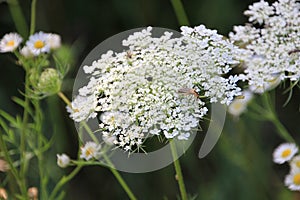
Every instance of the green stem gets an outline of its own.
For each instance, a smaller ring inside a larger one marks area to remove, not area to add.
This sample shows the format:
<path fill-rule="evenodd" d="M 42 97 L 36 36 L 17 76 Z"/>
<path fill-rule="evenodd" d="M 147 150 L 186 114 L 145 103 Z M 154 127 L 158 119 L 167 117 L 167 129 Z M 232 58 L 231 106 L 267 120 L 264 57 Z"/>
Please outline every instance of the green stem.
<path fill-rule="evenodd" d="M 35 30 L 36 16 L 36 4 L 37 0 L 32 0 L 31 9 L 31 15 L 30 30 L 30 35 L 31 35 L 33 34 Z"/>
<path fill-rule="evenodd" d="M 23 192 L 22 190 L 23 195 L 27 195 L 26 188 L 26 182 L 25 178 L 26 172 L 26 165 L 27 161 L 26 154 L 26 140 L 28 117 L 29 117 L 28 112 L 26 108 L 29 108 L 30 105 L 29 104 L 28 92 L 29 84 L 29 76 L 27 71 L 25 71 L 25 89 L 24 95 L 25 93 L 24 99 L 25 97 L 24 104 L 24 110 L 23 117 L 22 128 L 20 138 L 20 169 L 19 174 L 20 180 L 23 184 Z M 24 192 L 24 188 L 25 186 L 25 190 Z"/>
<path fill-rule="evenodd" d="M 114 168 L 113 167 L 113 162 L 112 164 L 110 160 L 105 153 L 104 155 L 103 153 L 103 156 L 105 160 L 109 166 L 110 171 L 111 171 L 120 184 L 127 194 L 130 199 L 133 200 L 137 200 L 137 199 L 134 195 L 132 191 L 131 191 L 129 187 L 121 176 L 119 172 Z"/>
<path fill-rule="evenodd" d="M 65 93 L 59 92 L 58 91 L 58 96 L 72 109 L 71 103 L 69 99 L 63 94 Z"/>
<path fill-rule="evenodd" d="M 28 29 L 26 21 L 24 15 L 20 6 L 18 0 L 7 0 L 9 8 L 11 14 L 17 30 L 19 33 L 23 38 L 27 38 L 28 34 Z"/>
<path fill-rule="evenodd" d="M 266 92 L 263 96 L 263 102 L 265 107 L 267 111 L 267 115 L 266 117 L 276 128 L 279 135 L 285 140 L 289 142 L 295 142 L 293 138 L 284 126 L 280 121 L 277 115 L 276 111 L 274 107 L 274 103 L 272 103 L 272 99 L 270 99 L 270 97 L 268 93 Z"/>
<path fill-rule="evenodd" d="M 128 196 L 131 200 L 135 200 L 137 199 L 134 195 L 132 191 L 131 191 L 129 187 L 119 173 L 114 167 L 113 164 L 105 153 L 102 154 L 109 167 L 110 170 L 118 181 L 127 194 Z M 88 133 L 94 142 L 99 143 L 98 139 L 96 138 L 94 134 L 90 128 L 87 124 L 86 122 L 82 122 L 82 124 L 85 129 Z"/>
<path fill-rule="evenodd" d="M 172 5 L 176 15 L 178 21 L 180 26 L 187 25 L 189 25 L 189 22 L 185 11 L 182 3 L 181 0 L 171 0 Z"/>
<path fill-rule="evenodd" d="M 172 141 L 171 139 L 170 144 L 172 155 L 175 161 L 174 160 L 174 165 L 176 173 L 176 179 L 178 182 L 179 187 L 181 195 L 182 200 L 186 200 L 188 199 L 185 186 L 181 169 L 180 163 L 178 158 L 177 149 L 176 151 L 176 146 L 173 140 Z"/>
<path fill-rule="evenodd" d="M 49 176 L 45 173 L 44 158 L 42 149 L 43 147 L 43 139 L 44 141 L 42 130 L 43 113 L 40 106 L 40 101 L 38 100 L 33 100 L 33 104 L 35 109 L 35 121 L 37 137 L 38 141 L 37 154 L 38 161 L 38 165 L 40 180 L 40 195 L 41 199 L 48 199 L 47 187 L 48 179 Z"/>
<path fill-rule="evenodd" d="M 56 185 L 51 194 L 49 198 L 49 200 L 55 200 L 58 193 L 62 187 L 63 186 L 73 178 L 74 178 L 75 175 L 80 171 L 83 166 L 82 165 L 78 165 L 68 176 L 63 176 Z"/>
<path fill-rule="evenodd" d="M 285 140 L 289 142 L 295 143 L 294 142 L 296 141 L 293 138 L 282 123 L 281 123 L 276 114 L 273 114 L 273 116 L 269 118 L 269 121 L 273 123 L 276 128 L 279 135 Z"/>
<path fill-rule="evenodd" d="M 137 199 L 134 195 L 132 191 L 131 191 L 129 187 L 116 169 L 113 168 L 113 165 L 110 160 L 104 152 L 103 154 L 102 154 L 107 163 L 108 163 L 110 171 L 111 171 L 116 178 L 127 194 L 130 199 L 132 200 L 136 200 Z M 87 124 L 86 122 L 83 122 L 81 123 L 92 139 L 94 141 L 98 143 L 99 143 L 98 139 L 95 137 L 93 132 Z M 58 92 L 58 96 L 72 109 L 71 103 L 69 99 L 61 92 Z"/>
<path fill-rule="evenodd" d="M 10 156 L 8 152 L 9 152 L 6 145 L 5 141 L 4 141 L 2 136 L 3 134 L 4 133 L 0 132 L 0 144 L 1 150 L 3 153 L 3 157 L 4 155 L 5 160 L 8 164 L 10 169 L 10 171 L 14 177 L 17 182 L 18 185 L 22 194 L 27 194 L 26 192 L 26 188 L 24 184 L 22 184 L 21 180 L 20 182 L 20 178 L 17 170 L 13 164 L 13 161 Z"/>

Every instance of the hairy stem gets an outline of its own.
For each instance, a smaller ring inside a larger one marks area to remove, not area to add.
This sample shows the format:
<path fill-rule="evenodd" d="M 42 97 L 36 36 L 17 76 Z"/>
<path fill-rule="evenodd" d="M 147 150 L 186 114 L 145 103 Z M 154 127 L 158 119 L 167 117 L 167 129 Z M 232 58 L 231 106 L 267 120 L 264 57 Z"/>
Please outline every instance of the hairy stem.
<path fill-rule="evenodd" d="M 173 140 L 171 140 L 170 143 L 171 150 L 174 161 L 174 165 L 176 173 L 176 179 L 178 182 L 179 187 L 181 195 L 182 200 L 186 200 L 188 199 L 185 186 L 181 169 L 180 163 L 178 158 L 177 149 L 176 151 L 176 146 Z"/>
<path fill-rule="evenodd" d="M 58 182 L 52 192 L 49 198 L 49 200 L 55 200 L 58 194 L 58 193 L 63 186 L 73 178 L 74 178 L 75 175 L 80 171 L 83 166 L 81 165 L 77 165 L 77 166 L 69 175 L 65 176 L 62 177 Z"/>

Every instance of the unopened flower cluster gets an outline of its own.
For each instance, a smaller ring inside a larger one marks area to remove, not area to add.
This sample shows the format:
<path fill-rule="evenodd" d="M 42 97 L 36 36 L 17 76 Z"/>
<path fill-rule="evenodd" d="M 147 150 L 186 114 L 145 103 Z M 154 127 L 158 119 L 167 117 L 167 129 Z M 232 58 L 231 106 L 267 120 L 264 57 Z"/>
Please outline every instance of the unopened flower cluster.
<path fill-rule="evenodd" d="M 261 93 L 270 89 L 270 85 L 279 85 L 277 84 L 273 84 L 284 80 L 299 81 L 300 73 L 300 54 L 299 50 L 300 46 L 300 3 L 295 0 L 280 0 L 270 4 L 262 0 L 249 6 L 249 10 L 245 11 L 245 15 L 249 16 L 249 23 L 244 26 L 234 26 L 234 33 L 230 33 L 230 39 L 239 45 L 245 47 L 250 53 L 243 59 L 245 62 L 245 75 L 243 78 L 248 81 L 250 89 L 257 93 Z"/>
<path fill-rule="evenodd" d="M 273 160 L 275 163 L 282 164 L 286 162 L 288 162 L 290 166 L 290 172 L 285 178 L 285 184 L 290 190 L 295 191 L 300 191 L 300 155 L 295 155 L 298 151 L 298 147 L 293 143 L 284 143 L 280 145 L 274 150 L 273 156 Z"/>
<path fill-rule="evenodd" d="M 123 41 L 123 46 L 128 47 L 129 51 L 117 53 L 110 50 L 98 60 L 93 62 L 91 66 L 83 66 L 84 72 L 90 76 L 88 84 L 79 89 L 78 94 L 71 103 L 72 108 L 68 108 L 71 117 L 77 122 L 97 117 L 99 121 L 99 126 L 105 138 L 114 138 L 113 143 L 127 151 L 130 151 L 141 146 L 147 136 L 160 135 L 169 138 L 187 139 L 192 130 L 198 130 L 199 121 L 208 112 L 202 95 L 211 102 L 220 102 L 224 104 L 229 104 L 235 96 L 240 95 L 240 88 L 236 87 L 237 77 L 222 78 L 222 76 L 230 71 L 233 65 L 239 64 L 240 56 L 243 52 L 214 31 L 207 29 L 202 25 L 194 28 L 182 27 L 182 36 L 174 39 L 171 32 L 166 32 L 159 38 L 152 37 L 152 28 L 148 27 L 140 32 L 136 32 Z"/>

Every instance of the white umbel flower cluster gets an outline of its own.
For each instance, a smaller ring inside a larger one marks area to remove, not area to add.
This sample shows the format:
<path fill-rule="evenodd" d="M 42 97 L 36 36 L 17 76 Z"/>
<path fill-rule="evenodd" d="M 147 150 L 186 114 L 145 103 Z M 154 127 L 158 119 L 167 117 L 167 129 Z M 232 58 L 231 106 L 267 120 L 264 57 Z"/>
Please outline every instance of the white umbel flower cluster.
<path fill-rule="evenodd" d="M 104 136 L 114 138 L 114 144 L 127 151 L 140 147 L 148 136 L 159 135 L 169 138 L 187 139 L 191 131 L 198 129 L 199 121 L 208 112 L 202 97 L 208 98 L 212 102 L 220 102 L 224 104 L 229 104 L 235 96 L 240 95 L 240 88 L 236 87 L 237 77 L 222 78 L 222 76 L 230 71 L 233 64 L 238 64 L 241 51 L 214 31 L 206 29 L 203 25 L 195 28 L 182 27 L 182 37 L 172 39 L 172 33 L 166 31 L 159 39 L 151 36 L 152 27 L 136 32 L 123 41 L 123 45 L 130 50 L 126 52 L 116 53 L 109 51 L 91 65 L 83 67 L 85 73 L 90 75 L 89 84 L 79 89 L 79 93 L 71 103 L 70 116 L 77 122 L 98 116 L 100 127 Z"/>
<path fill-rule="evenodd" d="M 255 90 L 259 89 L 260 90 L 276 80 L 283 80 L 298 81 L 300 76 L 300 55 L 299 51 L 300 45 L 300 3 L 295 0 L 279 0 L 270 5 L 263 0 L 248 7 L 250 9 L 244 12 L 249 18 L 250 23 L 243 26 L 234 26 L 234 33 L 230 33 L 230 39 L 240 45 L 245 47 L 249 51 L 249 55 L 244 58 L 246 69 L 244 79 L 248 80 L 249 86 Z"/>

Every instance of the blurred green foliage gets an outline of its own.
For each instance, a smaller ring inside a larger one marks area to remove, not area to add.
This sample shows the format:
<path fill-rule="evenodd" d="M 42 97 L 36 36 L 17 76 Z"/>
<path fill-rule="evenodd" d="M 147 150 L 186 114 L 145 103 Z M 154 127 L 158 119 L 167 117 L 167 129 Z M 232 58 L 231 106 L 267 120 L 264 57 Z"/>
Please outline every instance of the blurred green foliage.
<path fill-rule="evenodd" d="M 238 121 L 228 117 L 224 131 L 214 150 L 205 158 L 200 160 L 197 156 L 204 134 L 199 134 L 191 147 L 181 158 L 183 172 L 187 190 L 191 195 L 197 195 L 196 199 L 215 200 L 233 199 L 246 200 L 256 199 L 261 200 L 268 199 L 277 200 L 296 199 L 300 198 L 299 194 L 291 192 L 283 186 L 284 175 L 288 173 L 288 166 L 276 166 L 272 161 L 272 151 L 283 140 L 275 134 L 275 128 L 270 124 L 243 117 Z M 88 1 L 72 0 L 40 0 L 37 4 L 37 30 L 61 34 L 64 44 L 70 45 L 73 54 L 69 72 L 64 81 L 63 90 L 71 98 L 73 80 L 84 58 L 94 47 L 107 38 L 122 31 L 138 27 L 153 26 L 169 28 L 178 30 L 179 26 L 170 1 L 166 0 L 93 0 Z M 222 34 L 227 35 L 232 29 L 233 25 L 245 23 L 246 19 L 242 13 L 253 0 L 184 0 L 183 3 L 192 26 L 201 24 L 205 24 L 208 28 L 216 29 Z M 49 135 L 57 134 L 55 143 L 49 154 L 48 165 L 53 174 L 54 178 L 69 170 L 56 167 L 56 153 L 66 152 L 74 158 L 78 149 L 77 134 L 72 120 L 68 118 L 64 103 L 58 97 L 54 96 L 47 99 L 43 104 L 46 115 L 46 130 Z M 82 170 L 78 176 L 67 185 L 67 194 L 66 199 L 78 200 L 87 199 L 91 200 L 106 199 L 127 199 L 126 195 L 108 169 L 97 167 L 89 167 Z M 169 166 L 156 172 L 137 174 L 121 173 L 139 199 L 175 199 L 179 193 L 175 178 L 174 166 Z M 23 78 L 24 74 L 21 68 L 14 63 L 13 55 L 0 54 L 0 102 L 1 108 L 10 113 L 17 113 L 22 110 L 11 100 L 12 96 L 21 96 L 18 90 L 23 90 Z M 277 105 L 279 116 L 292 134 L 299 142 L 299 90 L 295 92 L 292 100 L 285 108 L 281 107 L 287 97 L 280 88 L 277 92 Z M 6 3 L 0 3 L 0 37 L 8 32 L 16 31 Z M 21 4 L 28 23 L 29 22 L 30 0 L 21 0 Z M 35 169 L 31 169 L 33 175 Z"/>

